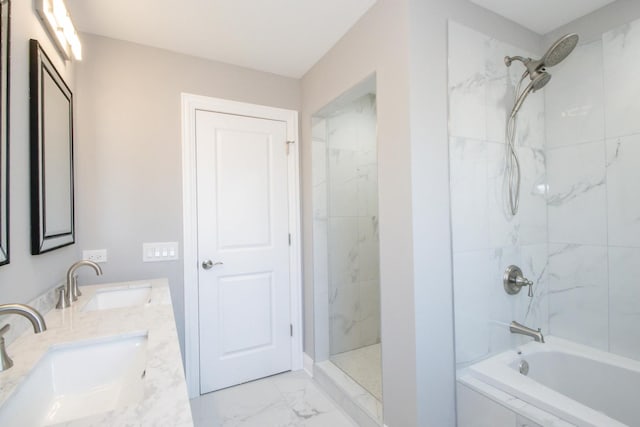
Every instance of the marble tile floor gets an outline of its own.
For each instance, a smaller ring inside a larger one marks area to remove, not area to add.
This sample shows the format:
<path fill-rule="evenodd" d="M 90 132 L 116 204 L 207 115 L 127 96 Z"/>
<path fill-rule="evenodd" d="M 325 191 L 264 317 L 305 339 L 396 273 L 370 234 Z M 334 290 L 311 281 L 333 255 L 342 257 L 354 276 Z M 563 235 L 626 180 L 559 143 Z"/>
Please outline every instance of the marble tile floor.
<path fill-rule="evenodd" d="M 339 368 L 373 395 L 377 400 L 382 401 L 381 359 L 381 346 L 380 343 L 368 346 L 354 350 L 330 356 L 331 361 Z"/>
<path fill-rule="evenodd" d="M 357 426 L 316 384 L 304 370 L 280 374 L 200 396 L 191 400 L 191 409 L 195 427 L 353 427 Z"/>

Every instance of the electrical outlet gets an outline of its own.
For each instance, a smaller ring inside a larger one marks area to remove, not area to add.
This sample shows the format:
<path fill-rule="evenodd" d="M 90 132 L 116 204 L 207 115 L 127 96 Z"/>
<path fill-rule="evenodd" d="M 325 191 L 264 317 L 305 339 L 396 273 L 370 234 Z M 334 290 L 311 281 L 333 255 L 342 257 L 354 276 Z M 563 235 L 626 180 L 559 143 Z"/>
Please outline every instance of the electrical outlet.
<path fill-rule="evenodd" d="M 83 250 L 83 259 L 92 261 L 98 263 L 103 263 L 107 262 L 107 250 L 105 249 L 100 249 L 98 250 Z"/>

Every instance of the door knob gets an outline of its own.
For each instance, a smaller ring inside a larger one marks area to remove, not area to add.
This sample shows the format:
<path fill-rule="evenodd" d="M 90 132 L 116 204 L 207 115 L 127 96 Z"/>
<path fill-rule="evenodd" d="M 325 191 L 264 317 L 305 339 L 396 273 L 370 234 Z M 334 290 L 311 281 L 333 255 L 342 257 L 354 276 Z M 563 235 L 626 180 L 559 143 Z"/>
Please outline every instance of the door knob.
<path fill-rule="evenodd" d="M 223 265 L 223 262 L 215 262 L 215 263 L 210 260 L 207 260 L 202 262 L 202 268 L 206 270 L 208 270 L 215 266 L 219 265 Z"/>

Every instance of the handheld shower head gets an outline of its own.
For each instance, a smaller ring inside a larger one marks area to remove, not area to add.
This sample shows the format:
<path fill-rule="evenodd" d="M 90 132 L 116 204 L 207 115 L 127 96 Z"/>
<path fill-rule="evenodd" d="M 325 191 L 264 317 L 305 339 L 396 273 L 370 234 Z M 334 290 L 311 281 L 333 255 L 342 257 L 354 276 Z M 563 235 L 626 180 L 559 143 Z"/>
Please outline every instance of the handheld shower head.
<path fill-rule="evenodd" d="M 535 92 L 541 89 L 550 81 L 552 76 L 547 72 L 545 71 L 539 71 L 533 78 L 530 84 L 531 87 L 532 85 L 532 91 Z"/>
<path fill-rule="evenodd" d="M 507 155 L 506 166 L 506 178 L 508 186 L 510 211 L 513 216 L 518 212 L 520 188 L 520 165 L 515 145 L 517 115 L 528 95 L 541 89 L 550 81 L 551 75 L 547 72 L 545 67 L 555 66 L 565 59 L 575 48 L 579 39 L 578 34 L 567 34 L 554 43 L 540 60 L 535 60 L 518 56 L 506 56 L 504 60 L 507 67 L 511 66 L 514 60 L 522 62 L 526 69 L 517 86 L 515 93 L 515 101 L 506 128 Z M 526 88 L 520 93 L 521 85 L 528 75 L 530 82 Z"/>
<path fill-rule="evenodd" d="M 514 105 L 511 113 L 511 117 L 514 117 L 518 112 L 522 106 L 526 98 L 531 92 L 535 92 L 539 90 L 545 86 L 551 79 L 551 75 L 545 71 L 537 72 L 534 78 L 533 76 L 530 83 L 518 97 Z"/>
<path fill-rule="evenodd" d="M 504 60 L 508 68 L 515 61 L 519 61 L 523 63 L 532 82 L 538 79 L 538 75 L 544 73 L 549 77 L 544 80 L 541 85 L 538 82 L 535 86 L 534 91 L 538 90 L 547 83 L 550 77 L 546 72 L 546 67 L 552 67 L 563 61 L 575 48 L 579 40 L 579 36 L 574 33 L 564 35 L 552 45 L 541 59 L 535 60 L 518 56 L 509 57 L 507 55 Z"/>

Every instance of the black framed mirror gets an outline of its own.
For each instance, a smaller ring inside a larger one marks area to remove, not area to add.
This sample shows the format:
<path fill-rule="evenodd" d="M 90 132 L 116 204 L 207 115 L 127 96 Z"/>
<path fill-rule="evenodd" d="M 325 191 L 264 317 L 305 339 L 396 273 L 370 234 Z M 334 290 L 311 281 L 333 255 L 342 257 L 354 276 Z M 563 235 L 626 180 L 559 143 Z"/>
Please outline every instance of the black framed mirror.
<path fill-rule="evenodd" d="M 72 93 L 36 39 L 30 40 L 30 106 L 31 162 L 31 204 L 32 254 L 36 255 L 75 243 L 74 216 L 73 145 L 73 102 Z"/>
<path fill-rule="evenodd" d="M 9 256 L 9 86 L 10 31 L 10 11 L 11 9 L 9 0 L 1 0 L 0 3 L 0 265 L 9 264 Z"/>

